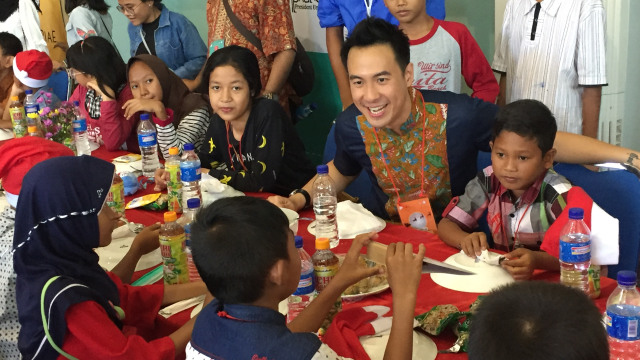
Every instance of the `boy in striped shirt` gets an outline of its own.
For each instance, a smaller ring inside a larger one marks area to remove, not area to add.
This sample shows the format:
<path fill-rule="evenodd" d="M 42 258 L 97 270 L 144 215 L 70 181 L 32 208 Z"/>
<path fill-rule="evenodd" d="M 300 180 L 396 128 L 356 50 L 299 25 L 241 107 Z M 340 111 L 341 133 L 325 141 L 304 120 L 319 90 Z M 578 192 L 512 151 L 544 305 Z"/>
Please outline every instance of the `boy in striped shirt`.
<path fill-rule="evenodd" d="M 438 227 L 438 235 L 448 245 L 462 249 L 467 256 L 478 257 L 489 245 L 484 232 L 473 232 L 486 208 L 487 220 L 493 239 L 493 247 L 508 252 L 501 264 L 516 279 L 529 279 L 534 269 L 559 270 L 558 259 L 540 249 L 546 231 L 566 206 L 566 195 L 571 186 L 567 179 L 553 171 L 552 166 L 556 151 L 553 147 L 557 127 L 554 116 L 546 106 L 537 100 L 520 100 L 507 105 L 498 112 L 493 129 L 493 139 L 490 143 L 492 165 L 482 170 L 466 187 L 463 195 L 452 199 L 443 214 L 443 218 Z"/>

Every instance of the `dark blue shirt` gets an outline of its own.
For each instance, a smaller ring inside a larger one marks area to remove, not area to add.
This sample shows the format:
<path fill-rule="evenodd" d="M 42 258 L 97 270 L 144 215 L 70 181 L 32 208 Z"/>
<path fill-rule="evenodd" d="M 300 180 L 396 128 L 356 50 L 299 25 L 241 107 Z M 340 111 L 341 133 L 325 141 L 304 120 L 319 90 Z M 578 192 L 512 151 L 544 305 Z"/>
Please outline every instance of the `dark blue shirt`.
<path fill-rule="evenodd" d="M 443 91 L 421 90 L 425 103 L 439 103 L 448 105 L 446 130 L 447 136 L 447 150 L 452 196 L 463 195 L 466 184 L 476 176 L 476 162 L 478 151 L 490 151 L 489 144 L 491 137 L 491 131 L 498 107 L 493 104 L 461 94 Z M 362 113 L 353 104 L 337 116 L 335 133 L 336 153 L 334 160 L 335 167 L 345 176 L 356 176 L 364 169 L 374 185 L 373 187 L 377 200 L 375 204 L 368 209 L 378 216 L 388 218 L 385 207 L 388 197 L 377 184 L 376 178 L 372 170 L 372 164 L 365 150 L 365 144 L 358 128 L 356 117 Z"/>

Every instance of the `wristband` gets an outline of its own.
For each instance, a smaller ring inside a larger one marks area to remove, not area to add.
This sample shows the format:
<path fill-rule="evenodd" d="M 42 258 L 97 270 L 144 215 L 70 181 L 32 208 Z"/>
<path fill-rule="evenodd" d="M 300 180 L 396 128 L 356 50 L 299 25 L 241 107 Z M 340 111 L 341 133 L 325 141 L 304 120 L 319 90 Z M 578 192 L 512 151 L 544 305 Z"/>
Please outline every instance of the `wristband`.
<path fill-rule="evenodd" d="M 300 188 L 301 189 L 296 189 L 291 192 L 289 196 L 290 197 L 294 195 L 299 193 L 303 195 L 305 199 L 305 204 L 303 207 L 303 209 L 309 207 L 311 203 L 311 198 L 309 193 L 305 190 Z"/>

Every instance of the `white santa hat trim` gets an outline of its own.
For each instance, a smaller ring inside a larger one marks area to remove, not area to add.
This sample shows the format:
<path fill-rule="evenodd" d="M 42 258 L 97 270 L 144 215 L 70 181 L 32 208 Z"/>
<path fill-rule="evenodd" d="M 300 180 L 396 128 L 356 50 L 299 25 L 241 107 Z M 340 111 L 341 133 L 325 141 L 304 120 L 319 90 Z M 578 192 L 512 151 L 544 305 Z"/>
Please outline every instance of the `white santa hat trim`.
<path fill-rule="evenodd" d="M 25 85 L 31 88 L 37 89 L 45 86 L 48 84 L 49 78 L 41 80 L 30 78 L 25 70 L 18 69 L 16 62 L 14 57 L 13 68 L 14 74 L 19 81 Z"/>

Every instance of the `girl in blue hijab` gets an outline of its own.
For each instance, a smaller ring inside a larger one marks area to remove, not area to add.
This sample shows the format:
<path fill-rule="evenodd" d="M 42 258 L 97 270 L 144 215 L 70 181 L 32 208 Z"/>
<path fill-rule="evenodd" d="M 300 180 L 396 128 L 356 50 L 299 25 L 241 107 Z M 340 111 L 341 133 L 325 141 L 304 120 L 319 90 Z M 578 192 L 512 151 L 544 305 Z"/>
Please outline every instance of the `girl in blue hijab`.
<path fill-rule="evenodd" d="M 18 310 L 21 327 L 18 346 L 25 359 L 73 358 L 116 359 L 150 358 L 159 359 L 171 359 L 183 351 L 189 339 L 193 323 L 193 319 L 167 337 L 148 341 L 139 335 L 152 329 L 160 306 L 204 293 L 204 286 L 201 282 L 163 288 L 162 284 L 139 287 L 124 285 L 115 275 L 105 272 L 99 265 L 94 248 L 111 243 L 111 233 L 118 223 L 119 216 L 104 203 L 115 173 L 114 164 L 89 156 L 77 157 L 61 157 L 45 161 L 33 167 L 24 178 L 17 207 L 14 238 L 14 265 L 17 275 L 16 289 Z"/>

